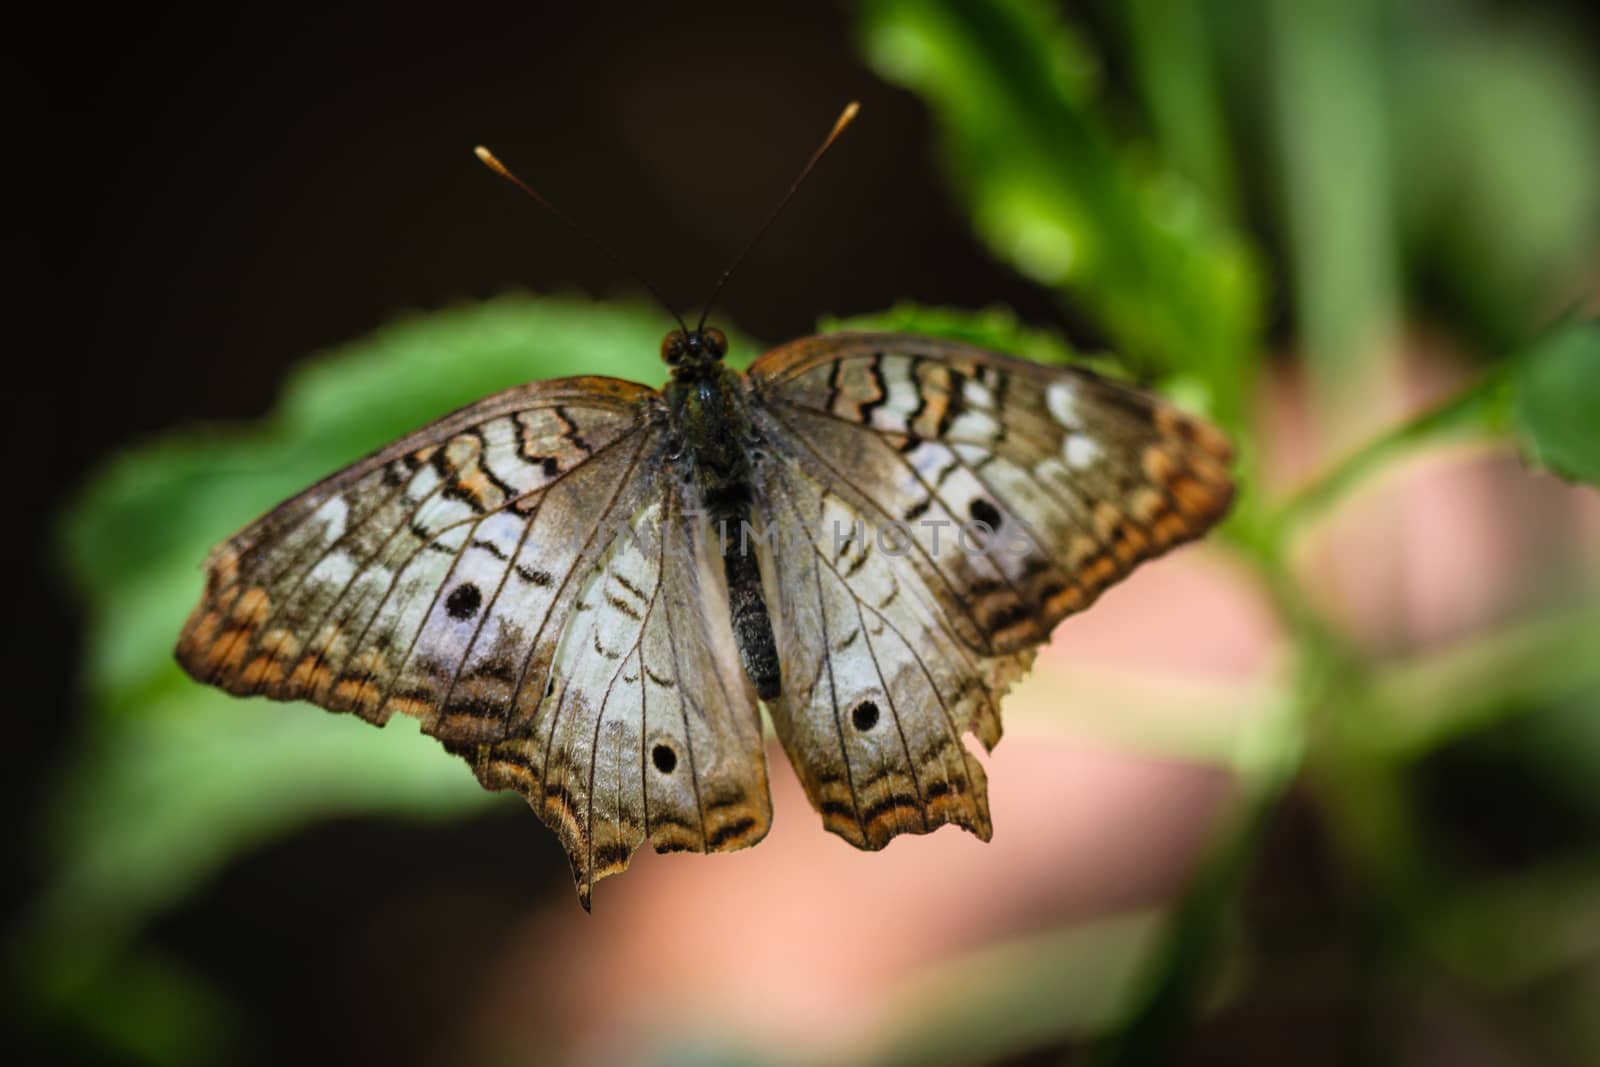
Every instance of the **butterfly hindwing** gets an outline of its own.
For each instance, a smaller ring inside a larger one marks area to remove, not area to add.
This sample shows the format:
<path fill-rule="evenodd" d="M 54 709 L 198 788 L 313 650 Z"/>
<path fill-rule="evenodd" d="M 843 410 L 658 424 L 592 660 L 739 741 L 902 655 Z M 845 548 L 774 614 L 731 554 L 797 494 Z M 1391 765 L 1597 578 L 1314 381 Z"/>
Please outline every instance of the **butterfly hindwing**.
<path fill-rule="evenodd" d="M 991 831 L 983 770 L 961 739 L 970 730 L 990 747 L 999 739 L 998 698 L 1031 661 L 1031 651 L 988 657 L 974 651 L 960 635 L 946 604 L 933 594 L 910 556 L 874 548 L 862 520 L 863 503 L 847 491 L 837 493 L 793 463 L 769 462 L 757 494 L 770 523 L 779 649 L 784 668 L 783 692 L 769 707 L 779 736 L 825 826 L 859 847 L 877 849 L 902 832 L 923 833 L 951 821 L 987 840 Z"/>
<path fill-rule="evenodd" d="M 522 791 L 567 849 L 585 907 L 595 880 L 625 868 L 632 853 L 647 837 L 658 851 L 715 851 L 746 847 L 764 837 L 771 819 L 759 709 L 731 640 L 726 591 L 717 560 L 710 554 L 706 524 L 676 480 L 662 479 L 654 485 L 587 574 L 557 650 L 544 699 L 527 733 L 497 743 L 458 747 L 486 787 Z"/>
<path fill-rule="evenodd" d="M 940 764 L 910 742 L 971 729 L 989 746 L 999 737 L 998 700 L 1060 619 L 1085 607 L 1139 562 L 1204 532 L 1225 512 L 1231 495 L 1228 445 L 1217 431 L 1140 391 L 1072 368 L 1048 368 L 938 339 L 902 335 L 836 334 L 798 341 L 765 354 L 750 370 L 757 423 L 774 454 L 765 462 L 771 507 L 788 506 L 797 530 L 773 561 L 783 609 L 786 688 L 773 719 L 829 828 L 856 843 L 877 847 L 899 832 L 921 832 L 951 820 L 987 837 L 988 821 L 981 769 L 958 743 L 973 803 L 956 811 L 939 784 Z M 884 776 L 900 799 L 918 802 L 875 822 L 877 801 L 855 798 L 848 818 L 837 783 L 842 767 L 850 786 L 860 774 Z M 865 749 L 872 729 L 850 733 L 851 708 L 870 702 L 906 743 Z M 835 641 L 855 607 L 862 637 L 882 630 L 871 650 Z M 831 741 L 818 721 L 835 727 Z"/>

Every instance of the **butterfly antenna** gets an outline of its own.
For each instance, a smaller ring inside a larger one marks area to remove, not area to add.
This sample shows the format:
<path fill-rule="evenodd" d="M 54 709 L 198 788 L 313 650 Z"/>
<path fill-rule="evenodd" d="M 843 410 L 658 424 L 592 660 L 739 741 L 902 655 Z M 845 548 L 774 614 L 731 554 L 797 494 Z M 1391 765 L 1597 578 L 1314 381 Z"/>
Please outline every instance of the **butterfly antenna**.
<path fill-rule="evenodd" d="M 514 185 L 548 211 L 618 268 L 642 286 L 677 322 L 680 328 L 687 334 L 688 330 L 682 317 L 640 273 L 626 264 L 606 246 L 545 198 L 535 189 L 516 175 L 485 147 L 480 145 L 473 149 L 478 159 L 492 171 Z"/>
<path fill-rule="evenodd" d="M 825 139 L 809 158 L 779 203 L 722 274 L 705 304 L 696 327 L 697 332 L 703 328 L 709 313 L 730 277 L 779 216 L 818 162 L 840 135 L 855 118 L 859 110 L 859 102 L 852 101 L 843 110 Z"/>

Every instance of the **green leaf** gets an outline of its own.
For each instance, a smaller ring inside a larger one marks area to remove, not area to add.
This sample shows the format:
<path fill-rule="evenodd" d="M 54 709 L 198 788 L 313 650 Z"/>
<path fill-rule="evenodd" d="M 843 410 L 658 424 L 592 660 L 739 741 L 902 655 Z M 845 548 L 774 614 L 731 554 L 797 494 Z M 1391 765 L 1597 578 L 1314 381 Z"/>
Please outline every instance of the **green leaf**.
<path fill-rule="evenodd" d="M 29 1022 L 38 1025 L 43 1007 L 51 1025 L 70 1029 L 80 1058 L 136 1064 L 184 1067 L 227 1062 L 229 1050 L 246 1046 L 251 1028 L 239 1005 L 183 961 L 152 949 L 129 954 L 114 967 L 84 972 L 60 957 L 52 957 L 46 966 L 30 968 L 30 995 L 46 1003 L 31 1006 Z M 97 1056 L 83 1055 L 92 1048 Z"/>
<path fill-rule="evenodd" d="M 1236 178 L 1219 89 L 1212 28 L 1208 24 L 1208 14 L 1190 0 L 1128 0 L 1112 7 L 1121 24 L 1140 92 L 1167 163 L 1195 182 L 1219 209 L 1231 207 L 1235 201 Z"/>
<path fill-rule="evenodd" d="M 866 1063 L 928 1067 L 1009 1061 L 1035 1050 L 1094 1037 L 1116 1026 L 1127 1014 L 1137 995 L 1141 971 L 1158 949 L 1163 916 L 1149 911 L 1136 911 L 1040 932 L 959 955 L 931 967 L 899 993 L 900 1012 L 891 1011 L 887 1032 Z"/>
<path fill-rule="evenodd" d="M 1447 967 L 1483 987 L 1504 989 L 1526 986 L 1593 958 L 1600 949 L 1600 926 L 1594 922 L 1594 902 L 1600 894 L 1600 854 L 1591 849 L 1568 858 L 1456 888 L 1423 917 L 1423 937 Z"/>
<path fill-rule="evenodd" d="M 1241 425 L 1259 348 L 1262 282 L 1253 255 L 1192 181 L 1113 140 L 1098 97 L 1098 67 L 1078 36 L 1042 4 L 1021 0 L 981 4 L 877 0 L 864 6 L 862 26 L 866 54 L 883 77 L 921 93 L 938 117 L 947 167 L 977 230 L 997 255 L 1039 283 L 1058 288 L 1101 325 L 1127 358 L 1166 373 L 1189 372 L 1206 385 L 1213 412 L 1228 426 Z"/>
<path fill-rule="evenodd" d="M 1401 16 L 1412 23 L 1394 64 L 1393 139 L 1399 227 L 1411 257 L 1431 272 L 1457 312 L 1498 348 L 1530 331 L 1553 297 L 1600 269 L 1600 87 L 1591 48 L 1588 55 L 1548 12 L 1509 10 L 1490 18 L 1466 19 L 1440 5 L 1407 5 Z"/>
<path fill-rule="evenodd" d="M 1510 433 L 1530 460 L 1565 478 L 1600 484 L 1600 351 L 1600 320 L 1575 318 L 1562 321 L 1449 400 L 1376 437 L 1328 469 L 1287 502 L 1273 521 L 1273 528 L 1282 532 L 1320 513 L 1370 475 L 1405 452 L 1446 439 L 1482 437 Z"/>
<path fill-rule="evenodd" d="M 975 311 L 940 307 L 930 307 L 903 302 L 886 311 L 843 318 L 825 318 L 818 324 L 821 332 L 848 331 L 881 331 L 935 336 L 968 343 L 992 351 L 1022 357 L 1046 364 L 1093 363 L 1095 370 L 1126 378 L 1126 370 L 1110 357 L 1077 354 L 1064 338 L 1052 331 L 1024 326 L 1009 308 L 993 307 Z"/>
<path fill-rule="evenodd" d="M 1314 400 L 1323 413 L 1362 406 L 1380 364 L 1392 356 L 1387 343 L 1401 315 L 1400 271 L 1395 236 L 1391 168 L 1387 154 L 1390 104 L 1385 77 L 1385 4 L 1371 0 L 1328 2 L 1269 0 L 1259 6 L 1264 22 L 1268 86 L 1264 89 L 1281 163 L 1279 180 L 1288 233 L 1295 316 Z"/>
<path fill-rule="evenodd" d="M 1374 711 L 1362 718 L 1360 728 L 1351 731 L 1346 742 L 1360 747 L 1366 755 L 1396 762 L 1418 758 L 1428 751 L 1516 715 L 1560 701 L 1600 693 L 1600 660 L 1588 653 L 1600 638 L 1600 610 L 1580 608 L 1505 625 L 1431 652 L 1390 663 L 1375 676 L 1369 698 Z M 1547 753 L 1542 765 L 1552 769 L 1560 759 L 1572 758 L 1592 762 L 1597 745 L 1573 746 L 1574 730 L 1563 748 Z"/>
<path fill-rule="evenodd" d="M 1525 450 L 1531 459 L 1563 478 L 1600 485 L 1600 319 L 1574 320 L 1551 332 L 1522 359 L 1516 373 L 1515 419 Z"/>

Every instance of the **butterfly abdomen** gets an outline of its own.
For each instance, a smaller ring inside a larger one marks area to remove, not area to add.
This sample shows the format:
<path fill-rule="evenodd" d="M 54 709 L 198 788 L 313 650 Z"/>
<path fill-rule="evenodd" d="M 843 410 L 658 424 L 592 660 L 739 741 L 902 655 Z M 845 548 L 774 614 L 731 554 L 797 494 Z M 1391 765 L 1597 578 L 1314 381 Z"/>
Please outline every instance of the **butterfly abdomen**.
<path fill-rule="evenodd" d="M 667 389 L 668 409 L 702 497 L 712 536 L 717 538 L 724 566 L 733 634 L 745 672 L 762 700 L 774 700 L 781 692 L 781 672 L 756 549 L 757 535 L 751 524 L 751 426 L 738 375 L 719 364 L 699 371 L 679 373 Z"/>
<path fill-rule="evenodd" d="M 720 539 L 733 632 L 743 667 L 762 700 L 775 700 L 781 692 L 781 671 L 756 551 L 758 537 L 750 521 L 749 494 L 747 488 L 741 493 L 718 493 L 724 500 L 711 503 L 712 528 Z"/>

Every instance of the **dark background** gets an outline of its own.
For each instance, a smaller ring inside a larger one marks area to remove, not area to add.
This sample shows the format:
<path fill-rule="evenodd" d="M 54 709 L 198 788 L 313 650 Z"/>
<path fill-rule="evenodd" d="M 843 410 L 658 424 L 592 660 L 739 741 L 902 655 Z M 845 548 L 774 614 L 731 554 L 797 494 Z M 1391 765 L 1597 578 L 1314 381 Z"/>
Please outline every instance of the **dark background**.
<path fill-rule="evenodd" d="M 359 337 L 405 311 L 434 309 L 515 289 L 637 296 L 638 285 L 474 160 L 470 148 L 483 142 L 688 313 L 771 208 L 847 100 L 860 99 L 863 113 L 739 273 L 720 302 L 720 320 L 772 344 L 813 330 L 819 315 L 877 311 L 901 299 L 973 307 L 1005 303 L 1030 320 L 1063 325 L 1056 302 L 989 258 L 954 212 L 941 184 L 928 117 L 916 99 L 877 80 L 858 57 L 846 12 L 824 4 L 544 4 L 446 13 L 351 5 L 309 18 L 256 9 L 148 17 L 96 12 L 20 35 L 39 49 L 23 80 L 19 170 L 32 189 L 11 207 L 35 238 L 28 263 L 34 287 L 19 316 L 38 331 L 12 352 L 6 396 L 14 507 L 8 556 L 22 579 L 7 614 L 9 810 L 23 813 L 39 802 L 80 726 L 74 683 L 82 633 L 77 601 L 61 580 L 53 521 L 94 466 L 169 427 L 205 420 L 247 419 L 269 411 L 286 368 L 315 351 Z M 520 810 L 443 828 L 366 820 L 335 823 L 253 856 L 161 924 L 155 939 L 261 1015 L 260 1062 L 427 1061 L 447 1048 L 453 1013 L 469 995 L 475 937 L 492 938 L 499 916 L 484 908 L 478 931 L 430 927 L 425 901 L 465 891 L 517 913 L 534 893 L 569 877 L 557 850 Z M 354 1048 L 361 1012 L 383 1011 L 394 983 L 425 979 L 436 992 L 429 1012 L 392 1018 L 390 1048 Z M 411 916 L 368 911 L 373 872 L 411 884 Z M 36 840 L 13 849 L 9 905 L 38 882 Z M 95 1042 L 82 1034 L 32 1033 L 38 1051 L 95 1058 Z M 316 910 L 278 906 L 313 881 L 327 896 Z"/>

